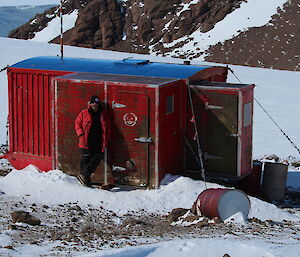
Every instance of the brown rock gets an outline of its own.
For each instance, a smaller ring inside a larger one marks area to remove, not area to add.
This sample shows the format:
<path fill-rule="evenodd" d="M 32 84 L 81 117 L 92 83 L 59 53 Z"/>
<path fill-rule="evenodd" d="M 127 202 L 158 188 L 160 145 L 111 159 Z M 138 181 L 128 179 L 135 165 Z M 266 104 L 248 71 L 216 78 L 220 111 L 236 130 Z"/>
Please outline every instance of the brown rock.
<path fill-rule="evenodd" d="M 163 42 L 166 43 L 171 43 L 172 41 L 172 36 L 171 38 L 170 34 L 165 34 L 163 37 Z"/>
<path fill-rule="evenodd" d="M 29 212 L 23 211 L 15 211 L 11 213 L 11 216 L 14 223 L 20 222 L 25 223 L 31 225 L 40 225 L 41 221 L 38 219 L 32 216 Z"/>
<path fill-rule="evenodd" d="M 3 248 L 10 249 L 10 250 L 14 250 L 14 247 L 11 245 L 6 245 L 8 246 L 3 246 Z"/>
<path fill-rule="evenodd" d="M 177 209 L 173 209 L 169 214 L 167 218 L 170 222 L 173 222 L 178 221 L 179 217 L 183 216 L 185 214 L 189 211 L 189 209 L 179 208 L 175 208 Z"/>
<path fill-rule="evenodd" d="M 197 227 L 201 228 L 207 226 L 209 226 L 209 219 L 205 217 L 204 217 L 202 221 L 200 221 L 196 224 L 194 225 Z"/>
<path fill-rule="evenodd" d="M 121 228 L 124 228 L 130 226 L 134 226 L 138 225 L 143 226 L 149 225 L 147 223 L 141 220 L 135 219 L 127 219 L 129 220 L 125 220 L 121 226 Z"/>
<path fill-rule="evenodd" d="M 201 217 L 197 215 L 190 215 L 192 216 L 188 216 L 182 220 L 185 221 L 191 223 L 199 219 Z"/>

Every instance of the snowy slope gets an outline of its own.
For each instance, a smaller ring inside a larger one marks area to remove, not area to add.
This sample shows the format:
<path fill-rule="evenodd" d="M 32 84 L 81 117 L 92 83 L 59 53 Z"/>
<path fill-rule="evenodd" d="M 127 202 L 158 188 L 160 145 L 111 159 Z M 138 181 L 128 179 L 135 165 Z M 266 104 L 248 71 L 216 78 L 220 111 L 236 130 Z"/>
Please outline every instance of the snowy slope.
<path fill-rule="evenodd" d="M 124 249 L 112 250 L 94 254 L 84 255 L 86 257 L 98 257 L 102 256 L 111 257 L 185 257 L 222 257 L 227 253 L 231 257 L 273 257 L 286 256 L 287 253 L 290 256 L 297 256 L 300 249 L 300 245 L 295 244 L 289 249 L 277 244 L 275 245 L 257 240 L 247 241 L 238 240 L 232 236 L 228 236 L 224 241 L 224 238 L 220 239 L 215 238 L 211 239 L 174 240 L 164 243 L 154 244 L 149 246 L 135 247 L 128 247 Z"/>
<path fill-rule="evenodd" d="M 60 31 L 56 28 L 60 28 L 60 24 L 61 22 L 60 17 L 54 17 L 48 24 L 47 28 L 36 33 L 34 37 L 30 40 L 44 42 L 48 42 L 60 35 Z M 71 14 L 63 15 L 63 21 L 64 19 L 63 26 L 63 31 L 66 31 L 74 27 L 78 14 L 78 10 L 74 10 Z"/>
<path fill-rule="evenodd" d="M 191 208 L 198 195 L 205 189 L 205 185 L 203 181 L 195 181 L 189 178 L 184 177 L 170 176 L 165 177 L 159 190 L 141 190 L 125 191 L 121 189 L 117 189 L 112 191 L 96 190 L 84 187 L 80 184 L 76 178 L 63 173 L 59 170 L 40 173 L 35 167 L 31 165 L 20 171 L 14 170 L 4 177 L 0 177 L 0 189 L 8 196 L 20 196 L 29 203 L 45 204 L 50 206 L 75 202 L 82 206 L 89 205 L 98 206 L 100 205 L 106 209 L 112 210 L 119 215 L 123 215 L 135 211 L 144 210 L 149 213 L 157 213 L 166 214 L 175 208 Z M 275 205 L 264 202 L 254 197 L 250 197 L 251 205 L 251 211 L 249 215 L 250 218 L 255 217 L 261 220 L 266 220 L 270 219 L 276 221 L 288 220 L 295 221 L 300 221 L 300 215 L 291 214 L 276 207 Z M 223 188 L 219 184 L 207 183 L 207 188 Z"/>
<path fill-rule="evenodd" d="M 157 190 L 141 190 L 125 191 L 121 188 L 108 191 L 86 188 L 80 185 L 76 178 L 66 175 L 60 171 L 40 172 L 31 165 L 21 171 L 15 170 L 4 177 L 0 177 L 0 195 L 16 202 L 15 209 L 20 209 L 20 202 L 24 203 L 28 206 L 40 206 L 44 205 L 56 208 L 56 206 L 66 206 L 70 203 L 75 203 L 82 208 L 101 208 L 113 211 L 117 216 L 131 215 L 142 210 L 142 212 L 166 214 L 174 208 L 190 208 L 199 193 L 205 189 L 203 182 L 182 177 L 168 176 L 164 179 L 164 185 Z M 138 257 L 172 257 L 176 256 L 215 257 L 222 256 L 226 253 L 233 257 L 263 257 L 282 257 L 286 256 L 297 257 L 300 249 L 300 241 L 288 235 L 281 235 L 281 231 L 269 238 L 262 238 L 259 233 L 254 234 L 247 237 L 232 233 L 218 235 L 218 229 L 214 235 L 206 235 L 204 230 L 202 238 L 186 239 L 175 239 L 153 244 L 119 249 L 107 249 L 107 247 L 100 251 L 83 247 L 73 252 L 60 252 L 59 247 L 66 242 L 60 240 L 45 242 L 41 244 L 25 244 L 10 250 L 3 247 L 13 243 L 14 230 L 0 231 L 0 256 L 51 256 L 55 254 L 59 256 L 88 256 L 127 257 L 131 256 Z M 287 220 L 294 224 L 300 224 L 300 213 L 292 214 L 276 207 L 275 205 L 264 202 L 251 196 L 251 211 L 250 216 L 264 220 L 272 220 L 278 224 L 282 221 Z M 220 185 L 208 183 L 207 188 L 218 188 Z M 247 225 L 239 222 L 233 230 L 238 231 L 238 227 Z M 29 229 L 25 224 L 17 224 Z M 296 181 L 300 182 L 299 175 Z M 48 227 L 49 224 L 42 224 Z M 2 221 L 6 218 L 2 216 Z M 8 225 L 11 220 L 7 220 Z M 269 227 L 264 229 L 273 229 Z M 91 251 L 95 253 L 86 253 Z"/>

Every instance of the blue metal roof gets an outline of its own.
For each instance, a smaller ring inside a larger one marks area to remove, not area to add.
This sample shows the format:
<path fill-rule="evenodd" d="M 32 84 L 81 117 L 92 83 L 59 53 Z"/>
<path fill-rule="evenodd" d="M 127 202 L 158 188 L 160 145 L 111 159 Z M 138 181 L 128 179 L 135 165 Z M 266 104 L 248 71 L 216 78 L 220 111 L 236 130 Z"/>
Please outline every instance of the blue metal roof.
<path fill-rule="evenodd" d="M 114 60 L 88 59 L 64 57 L 62 60 L 60 57 L 35 57 L 19 62 L 10 67 L 17 68 L 59 71 L 82 72 L 86 72 L 110 74 L 129 75 L 133 75 L 151 77 L 159 77 L 170 78 L 187 79 L 199 71 L 213 67 L 211 66 L 204 66 L 188 65 L 174 64 L 151 62 L 147 60 L 126 59 L 118 61 Z"/>

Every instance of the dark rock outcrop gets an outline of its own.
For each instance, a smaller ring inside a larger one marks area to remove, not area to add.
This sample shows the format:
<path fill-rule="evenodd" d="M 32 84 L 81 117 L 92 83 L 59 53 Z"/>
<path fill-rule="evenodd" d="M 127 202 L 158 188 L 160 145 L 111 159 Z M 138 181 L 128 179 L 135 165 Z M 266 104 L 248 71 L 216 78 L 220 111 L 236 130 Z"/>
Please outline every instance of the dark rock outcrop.
<path fill-rule="evenodd" d="M 209 56 L 207 56 L 206 60 L 215 62 L 235 64 L 258 67 L 281 69 L 294 70 L 300 71 L 300 49 L 299 45 L 300 39 L 300 21 L 299 17 L 300 9 L 299 1 L 287 1 L 283 9 L 273 16 L 269 24 L 261 27 L 251 28 L 249 30 L 242 32 L 237 36 L 231 39 L 213 46 L 208 50 Z"/>
<path fill-rule="evenodd" d="M 72 29 L 71 34 L 69 38 L 65 43 L 71 45 L 79 46 L 83 47 L 100 48 L 106 49 L 114 45 L 121 40 L 123 28 L 122 27 L 122 18 L 121 9 L 118 2 L 114 0 L 96 0 L 92 1 L 80 12 L 74 29 Z"/>
<path fill-rule="evenodd" d="M 79 15 L 74 28 L 67 32 L 63 39 L 65 44 L 84 47 L 110 49 L 122 51 L 145 52 L 149 52 L 149 46 L 159 42 L 169 42 L 190 34 L 200 28 L 204 32 L 208 31 L 213 28 L 215 24 L 236 8 L 242 0 L 202 0 L 195 4 L 191 4 L 189 9 L 184 10 L 184 4 L 189 4 L 192 0 L 171 0 L 167 1 L 155 0 L 130 0 L 126 2 L 120 2 L 116 0 L 69 0 L 64 2 L 63 14 L 71 13 L 75 9 L 79 10 Z M 48 22 L 59 15 L 59 7 L 54 7 L 42 14 L 38 14 L 35 18 L 10 33 L 9 37 L 24 39 L 30 39 L 34 37 L 35 32 L 39 31 L 46 27 Z M 156 51 L 166 52 L 170 49 L 164 49 L 161 43 L 154 47 Z M 58 43 L 60 39 L 56 38 L 51 42 Z"/>
<path fill-rule="evenodd" d="M 168 220 L 171 222 L 175 222 L 178 221 L 179 218 L 186 214 L 189 210 L 189 209 L 180 208 L 176 208 L 174 209 L 170 212 L 168 216 Z"/>

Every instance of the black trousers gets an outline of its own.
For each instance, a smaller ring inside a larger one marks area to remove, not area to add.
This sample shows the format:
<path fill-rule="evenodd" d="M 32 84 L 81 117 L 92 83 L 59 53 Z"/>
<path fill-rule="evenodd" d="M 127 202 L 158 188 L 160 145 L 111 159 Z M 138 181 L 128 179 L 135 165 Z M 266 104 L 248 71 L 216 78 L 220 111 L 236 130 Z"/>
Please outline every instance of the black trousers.
<path fill-rule="evenodd" d="M 81 152 L 80 171 L 81 174 L 85 176 L 89 177 L 94 173 L 101 161 L 104 157 L 104 153 L 101 152 L 88 149 L 80 148 Z"/>

